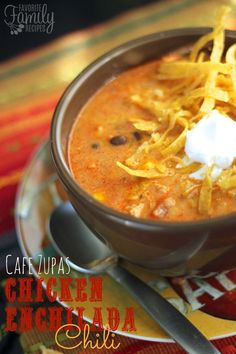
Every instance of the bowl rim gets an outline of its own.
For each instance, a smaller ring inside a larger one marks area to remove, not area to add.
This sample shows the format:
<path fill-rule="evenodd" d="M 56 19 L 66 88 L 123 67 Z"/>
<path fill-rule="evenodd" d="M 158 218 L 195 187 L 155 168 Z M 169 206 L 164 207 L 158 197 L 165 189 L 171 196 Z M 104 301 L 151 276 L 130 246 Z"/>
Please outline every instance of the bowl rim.
<path fill-rule="evenodd" d="M 150 42 L 157 41 L 164 38 L 168 39 L 183 36 L 191 36 L 196 35 L 200 37 L 213 29 L 210 27 L 185 27 L 158 32 L 146 35 L 126 42 L 110 50 L 92 62 L 76 76 L 74 80 L 69 84 L 63 93 L 55 109 L 51 123 L 50 132 L 50 143 L 52 155 L 59 177 L 76 199 L 81 198 L 84 202 L 89 204 L 92 208 L 96 208 L 103 214 L 126 224 L 127 225 L 138 226 L 143 229 L 158 229 L 156 228 L 166 229 L 169 231 L 178 231 L 195 228 L 216 227 L 223 224 L 236 222 L 236 212 L 232 212 L 228 214 L 210 218 L 205 218 L 197 220 L 173 221 L 166 221 L 138 218 L 121 212 L 111 208 L 104 204 L 98 201 L 82 188 L 74 178 L 64 158 L 61 146 L 60 129 L 64 117 L 64 113 L 69 105 L 72 98 L 77 92 L 81 84 L 93 73 L 105 64 L 109 60 L 118 56 L 128 50 Z M 231 37 L 236 39 L 236 30 L 225 30 L 225 36 Z"/>

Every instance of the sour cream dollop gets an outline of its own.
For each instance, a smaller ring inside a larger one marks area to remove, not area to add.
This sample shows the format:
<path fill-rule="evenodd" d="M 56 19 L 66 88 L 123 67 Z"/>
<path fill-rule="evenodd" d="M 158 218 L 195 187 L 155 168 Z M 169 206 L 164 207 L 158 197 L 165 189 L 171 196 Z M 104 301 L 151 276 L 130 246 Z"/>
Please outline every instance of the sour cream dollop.
<path fill-rule="evenodd" d="M 206 115 L 187 133 L 185 147 L 185 153 L 190 162 L 198 162 L 205 165 L 205 166 L 190 176 L 197 179 L 202 179 L 207 168 L 208 167 L 213 165 L 212 178 L 216 179 L 223 170 L 228 168 L 232 165 L 233 161 L 236 156 L 236 122 L 226 115 L 224 115 L 217 110 L 212 111 Z"/>

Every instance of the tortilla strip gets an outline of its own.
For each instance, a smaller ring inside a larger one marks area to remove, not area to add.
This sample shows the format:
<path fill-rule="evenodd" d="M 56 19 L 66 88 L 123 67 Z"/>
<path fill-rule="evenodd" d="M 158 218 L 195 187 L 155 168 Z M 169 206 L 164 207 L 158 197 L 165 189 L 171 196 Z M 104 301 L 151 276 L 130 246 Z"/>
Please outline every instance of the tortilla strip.
<path fill-rule="evenodd" d="M 211 177 L 211 168 L 208 168 L 207 172 L 203 181 L 200 192 L 198 209 L 201 214 L 209 214 L 210 209 L 212 200 L 212 191 L 213 185 Z"/>
<path fill-rule="evenodd" d="M 125 171 L 129 174 L 136 177 L 150 178 L 154 178 L 163 176 L 163 174 L 159 174 L 161 173 L 154 169 L 146 170 L 135 170 L 128 167 L 118 161 L 116 163 L 118 167 L 122 168 Z"/>

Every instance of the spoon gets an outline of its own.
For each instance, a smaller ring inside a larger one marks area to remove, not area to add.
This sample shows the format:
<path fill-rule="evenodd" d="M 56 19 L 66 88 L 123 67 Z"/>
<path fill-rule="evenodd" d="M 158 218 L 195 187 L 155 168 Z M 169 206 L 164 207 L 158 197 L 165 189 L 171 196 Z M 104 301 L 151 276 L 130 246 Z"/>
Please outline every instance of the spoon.
<path fill-rule="evenodd" d="M 160 326 L 184 349 L 190 354 L 221 354 L 198 330 L 194 325 L 172 305 L 157 292 L 137 277 L 119 265 L 119 257 L 115 254 L 102 242 L 93 234 L 79 217 L 69 202 L 61 204 L 55 208 L 50 217 L 49 224 L 49 235 L 56 250 L 64 258 L 69 257 L 70 266 L 77 271 L 92 274 L 106 272 L 121 285 L 126 288 L 139 303 Z"/>

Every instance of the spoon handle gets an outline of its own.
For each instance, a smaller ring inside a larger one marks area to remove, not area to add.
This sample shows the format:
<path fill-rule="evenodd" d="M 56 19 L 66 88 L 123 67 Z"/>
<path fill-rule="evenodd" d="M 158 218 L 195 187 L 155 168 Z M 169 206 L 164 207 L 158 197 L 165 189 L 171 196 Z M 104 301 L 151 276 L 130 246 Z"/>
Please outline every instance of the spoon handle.
<path fill-rule="evenodd" d="M 156 322 L 184 349 L 186 350 L 188 354 L 221 354 L 198 330 L 193 324 L 172 305 L 157 292 L 134 275 L 118 265 L 114 265 L 105 270 L 109 275 L 129 291 Z"/>

